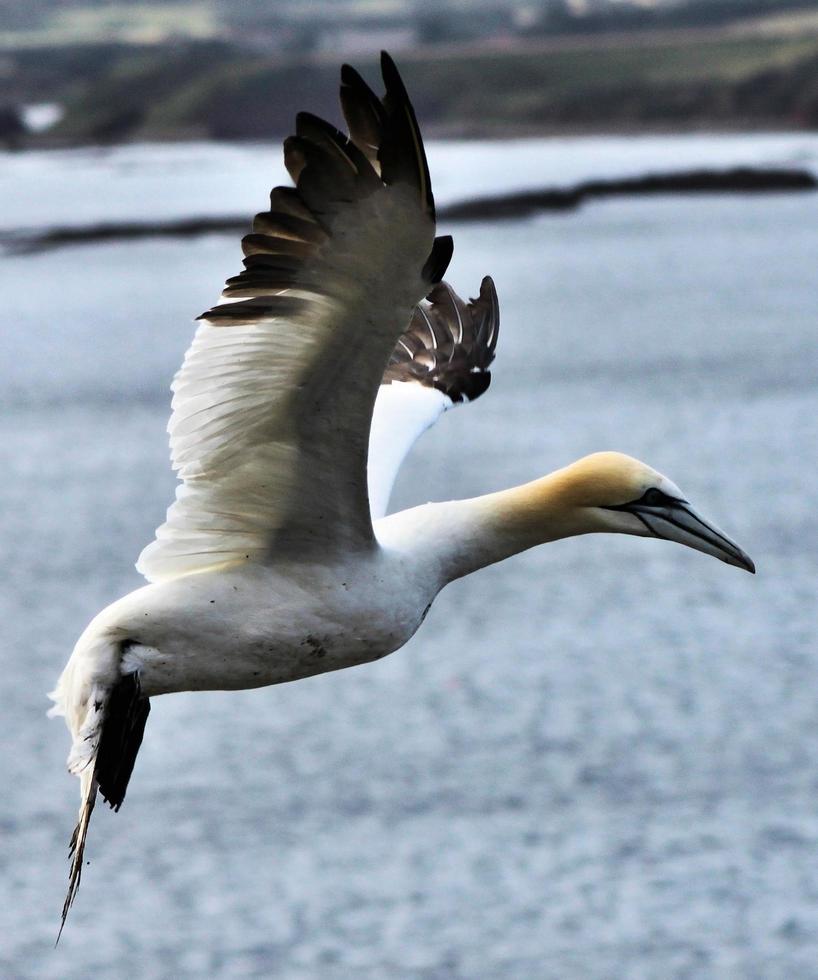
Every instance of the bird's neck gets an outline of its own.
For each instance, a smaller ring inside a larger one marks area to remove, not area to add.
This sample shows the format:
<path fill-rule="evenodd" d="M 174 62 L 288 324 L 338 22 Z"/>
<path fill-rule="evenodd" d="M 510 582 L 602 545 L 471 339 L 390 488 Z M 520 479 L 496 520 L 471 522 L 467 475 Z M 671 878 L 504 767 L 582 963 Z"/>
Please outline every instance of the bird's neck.
<path fill-rule="evenodd" d="M 595 530 L 583 509 L 572 504 L 563 470 L 529 483 L 471 499 L 429 504 L 396 514 L 377 522 L 376 530 L 381 543 L 411 554 L 414 561 L 428 566 L 429 572 L 438 575 L 442 585 L 540 544 Z"/>

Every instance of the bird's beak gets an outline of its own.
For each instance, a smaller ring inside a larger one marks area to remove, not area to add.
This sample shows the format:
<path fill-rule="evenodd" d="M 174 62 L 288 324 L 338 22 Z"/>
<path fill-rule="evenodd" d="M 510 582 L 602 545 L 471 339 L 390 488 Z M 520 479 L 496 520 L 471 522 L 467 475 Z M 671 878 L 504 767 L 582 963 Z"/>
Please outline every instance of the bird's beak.
<path fill-rule="evenodd" d="M 666 504 L 652 505 L 637 501 L 626 508 L 637 516 L 653 536 L 677 542 L 715 557 L 725 562 L 755 574 L 755 565 L 748 555 L 716 526 L 702 518 L 686 500 L 669 500 Z"/>

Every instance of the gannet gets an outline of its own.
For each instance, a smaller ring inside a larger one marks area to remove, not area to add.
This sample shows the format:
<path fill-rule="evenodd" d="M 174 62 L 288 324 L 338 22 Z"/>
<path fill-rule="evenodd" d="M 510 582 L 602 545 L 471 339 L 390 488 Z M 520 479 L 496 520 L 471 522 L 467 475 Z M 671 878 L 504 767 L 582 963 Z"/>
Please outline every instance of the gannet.
<path fill-rule="evenodd" d="M 166 519 L 136 564 L 149 583 L 113 603 L 96 616 L 80 637 L 54 691 L 52 714 L 64 715 L 73 740 L 67 768 L 80 778 L 81 806 L 70 848 L 72 858 L 62 926 L 78 889 L 89 822 L 98 793 L 116 811 L 123 802 L 153 697 L 170 692 L 256 688 L 374 661 L 402 647 L 420 626 L 433 600 L 449 582 L 539 544 L 597 531 L 673 540 L 752 572 L 754 564 L 738 546 L 696 512 L 675 483 L 640 461 L 614 451 L 594 454 L 525 485 L 466 500 L 430 503 L 386 516 L 390 492 L 399 467 L 415 440 L 449 408 L 479 397 L 488 386 L 499 326 L 498 301 L 491 278 L 483 278 L 477 299 L 464 303 L 442 279 L 452 254 L 452 237 L 436 236 L 434 202 L 425 153 L 412 105 L 392 59 L 381 55 L 385 95 L 379 99 L 352 67 L 342 67 L 340 97 L 349 137 L 307 112 L 297 115 L 296 133 L 284 142 L 284 160 L 295 186 L 273 188 L 269 210 L 257 215 L 243 243 L 244 270 L 227 280 L 219 302 L 204 314 L 174 382 L 169 428 L 172 463 L 181 481 Z"/>

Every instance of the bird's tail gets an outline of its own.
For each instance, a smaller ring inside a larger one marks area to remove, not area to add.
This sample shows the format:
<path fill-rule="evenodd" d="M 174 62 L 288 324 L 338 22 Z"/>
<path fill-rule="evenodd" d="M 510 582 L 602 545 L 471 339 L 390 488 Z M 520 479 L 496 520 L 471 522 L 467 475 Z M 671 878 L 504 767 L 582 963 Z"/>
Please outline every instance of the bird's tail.
<path fill-rule="evenodd" d="M 68 889 L 62 912 L 60 935 L 80 884 L 87 833 L 98 791 L 115 811 L 121 806 L 143 735 L 150 706 L 149 699 L 142 694 L 137 673 L 122 674 L 123 645 L 104 636 L 88 637 L 87 632 L 80 640 L 54 691 L 49 695 L 55 703 L 48 715 L 64 715 L 73 740 L 67 763 L 69 771 L 80 778 L 81 798 L 78 820 L 69 845 L 70 868 Z"/>
<path fill-rule="evenodd" d="M 98 790 L 93 763 L 79 774 L 81 783 L 81 802 L 78 821 L 71 838 L 69 846 L 70 872 L 68 888 L 61 915 L 61 922 L 57 938 L 58 943 L 66 922 L 67 916 L 79 888 L 87 833 Z"/>

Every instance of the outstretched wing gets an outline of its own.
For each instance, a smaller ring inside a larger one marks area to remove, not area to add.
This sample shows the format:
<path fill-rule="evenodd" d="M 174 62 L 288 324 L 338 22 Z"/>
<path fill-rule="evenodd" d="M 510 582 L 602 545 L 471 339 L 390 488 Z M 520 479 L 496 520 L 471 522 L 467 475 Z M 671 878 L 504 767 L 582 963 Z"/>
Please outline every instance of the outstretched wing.
<path fill-rule="evenodd" d="M 399 468 L 417 438 L 449 408 L 477 398 L 488 388 L 491 378 L 489 367 L 493 360 L 499 329 L 499 304 L 491 277 L 484 277 L 478 298 L 465 304 L 445 281 L 436 285 L 425 300 L 416 307 L 409 327 L 400 339 L 390 359 L 377 397 L 370 436 L 368 477 L 371 514 L 373 521 L 384 516 Z"/>
<path fill-rule="evenodd" d="M 173 411 L 169 425 L 172 461 L 182 481 L 166 520 L 136 566 L 152 582 L 234 561 L 261 560 L 272 551 L 306 553 L 368 547 L 373 541 L 366 477 L 367 448 L 373 407 L 384 369 L 417 304 L 442 277 L 451 255 L 451 238 L 435 238 L 434 204 L 424 149 L 413 110 L 394 63 L 384 53 L 381 65 L 387 94 L 379 100 L 351 67 L 342 68 L 341 101 L 351 134 L 348 138 L 314 115 L 298 114 L 295 134 L 284 142 L 285 163 L 296 187 L 273 189 L 270 210 L 257 216 L 251 233 L 243 239 L 244 271 L 227 281 L 220 304 L 205 313 L 173 386 Z"/>

